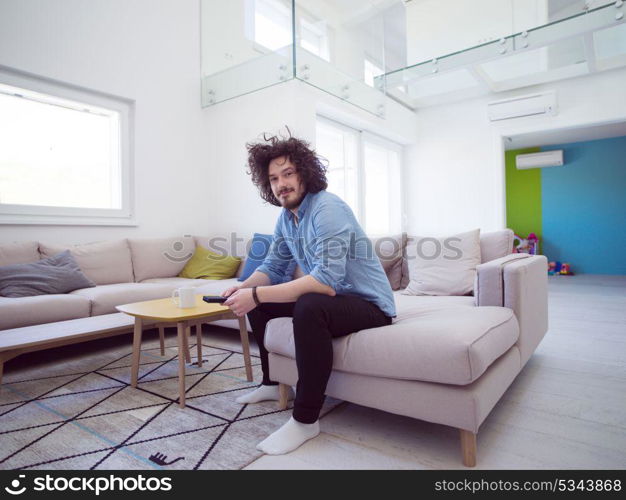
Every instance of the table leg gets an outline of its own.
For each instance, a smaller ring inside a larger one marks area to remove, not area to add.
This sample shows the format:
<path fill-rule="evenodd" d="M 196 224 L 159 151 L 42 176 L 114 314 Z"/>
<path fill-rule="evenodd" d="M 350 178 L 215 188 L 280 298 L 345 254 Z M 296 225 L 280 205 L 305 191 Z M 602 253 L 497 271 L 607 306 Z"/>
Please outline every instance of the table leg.
<path fill-rule="evenodd" d="M 184 351 L 185 359 L 187 363 L 191 363 L 191 360 L 189 346 L 190 328 L 186 322 L 185 322 L 184 343 Z"/>
<path fill-rule="evenodd" d="M 239 323 L 240 335 L 243 353 L 247 379 L 249 382 L 253 381 L 251 361 L 250 355 L 249 340 L 248 333 L 246 325 L 246 318 L 247 317 L 243 316 L 238 318 Z"/>
<path fill-rule="evenodd" d="M 131 386 L 137 388 L 139 366 L 140 358 L 141 347 L 142 333 L 142 319 L 138 317 L 135 317 L 134 331 L 133 342 L 132 363 L 131 374 Z"/>
<path fill-rule="evenodd" d="M 187 322 L 178 322 L 177 325 L 178 347 L 179 373 L 179 404 L 180 408 L 185 408 L 185 354 L 188 354 L 187 346 L 185 341 L 188 327 Z"/>
<path fill-rule="evenodd" d="M 160 355 L 163 356 L 165 355 L 164 334 L 164 326 L 160 324 L 159 323 L 158 328 L 160 344 Z"/>
<path fill-rule="evenodd" d="M 196 324 L 196 331 L 197 353 L 197 364 L 199 368 L 201 368 L 203 363 L 202 356 L 202 323 L 200 322 Z"/>

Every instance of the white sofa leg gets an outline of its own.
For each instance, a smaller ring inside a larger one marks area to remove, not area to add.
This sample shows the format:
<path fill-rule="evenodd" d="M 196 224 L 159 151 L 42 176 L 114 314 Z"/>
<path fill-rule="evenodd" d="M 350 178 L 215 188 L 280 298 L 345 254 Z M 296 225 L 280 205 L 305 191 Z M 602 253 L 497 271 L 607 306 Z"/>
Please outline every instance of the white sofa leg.
<path fill-rule="evenodd" d="M 467 467 L 475 467 L 476 465 L 477 448 L 476 441 L 476 433 L 462 429 L 460 429 L 461 450 L 462 454 L 463 465 Z"/>
<path fill-rule="evenodd" d="M 284 410 L 287 408 L 288 404 L 288 394 L 289 386 L 285 384 L 280 383 L 279 386 L 279 408 L 280 410 Z"/>

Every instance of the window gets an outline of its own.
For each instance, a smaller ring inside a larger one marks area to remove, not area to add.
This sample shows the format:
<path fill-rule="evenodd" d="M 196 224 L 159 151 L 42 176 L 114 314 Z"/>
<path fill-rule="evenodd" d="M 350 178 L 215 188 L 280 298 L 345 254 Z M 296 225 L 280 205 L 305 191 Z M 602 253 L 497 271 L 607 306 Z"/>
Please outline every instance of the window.
<path fill-rule="evenodd" d="M 316 131 L 316 151 L 328 161 L 327 177 L 329 184 L 328 190 L 340 196 L 351 208 L 356 215 L 360 212 L 358 202 L 358 177 L 357 173 L 358 163 L 359 133 L 352 129 L 335 124 L 327 120 L 318 117 Z"/>
<path fill-rule="evenodd" d="M 371 87 L 375 87 L 375 77 L 382 75 L 384 72 L 382 68 L 370 60 L 366 58 L 364 61 L 364 82 Z"/>
<path fill-rule="evenodd" d="M 246 31 L 250 39 L 260 46 L 271 51 L 275 51 L 292 44 L 292 12 L 291 2 L 284 0 L 247 0 Z M 304 49 L 330 62 L 328 27 L 325 22 L 319 20 L 298 6 L 297 11 L 299 19 L 297 26 L 297 34 L 300 46 Z M 253 33 L 249 33 L 251 25 Z"/>
<path fill-rule="evenodd" d="M 367 234 L 371 236 L 389 235 L 402 231 L 401 154 L 402 150 L 401 146 L 376 135 L 356 130 L 318 116 L 316 134 L 316 151 L 329 162 L 327 176 L 329 184 L 328 191 L 337 194 L 350 206 Z"/>
<path fill-rule="evenodd" d="M 330 61 L 330 56 L 328 38 L 328 30 L 326 24 L 320 21 L 316 22 L 305 18 L 301 18 L 300 23 L 300 43 L 301 47 L 310 52 L 327 61 Z"/>
<path fill-rule="evenodd" d="M 254 34 L 253 38 L 256 43 L 272 51 L 275 51 L 292 43 L 292 18 L 290 5 L 280 0 L 254 0 Z"/>
<path fill-rule="evenodd" d="M 0 73 L 0 91 L 0 223 L 93 223 L 97 224 L 128 223 L 131 217 L 130 206 L 128 138 L 129 103 L 94 94 L 91 100 L 88 92 L 67 88 L 58 84 L 10 73 Z M 70 93 L 81 100 L 68 99 Z"/>

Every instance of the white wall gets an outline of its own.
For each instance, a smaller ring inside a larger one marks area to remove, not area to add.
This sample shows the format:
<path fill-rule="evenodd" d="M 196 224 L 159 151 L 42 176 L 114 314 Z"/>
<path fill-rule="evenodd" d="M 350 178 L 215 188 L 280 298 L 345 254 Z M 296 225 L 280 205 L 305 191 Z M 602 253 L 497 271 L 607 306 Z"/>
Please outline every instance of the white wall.
<path fill-rule="evenodd" d="M 407 58 L 408 66 L 501 38 L 517 32 L 544 24 L 548 20 L 547 0 L 446 0 L 414 0 L 406 5 L 407 39 Z"/>
<path fill-rule="evenodd" d="M 486 231 L 502 228 L 505 224 L 504 191 L 504 158 L 502 137 L 535 131 L 550 130 L 608 122 L 624 121 L 626 117 L 626 101 L 623 97 L 626 68 L 501 94 L 496 97 L 484 98 L 442 106 L 425 108 L 417 113 L 418 132 L 416 144 L 407 149 L 406 194 L 409 231 L 414 234 L 446 234 L 478 227 Z M 520 118 L 492 123 L 487 119 L 487 102 L 518 95 L 524 95 L 546 89 L 557 89 L 559 109 L 558 116 Z"/>
<path fill-rule="evenodd" d="M 135 133 L 134 148 L 136 227 L 24 226 L 0 226 L 0 241 L 36 239 L 42 241 L 75 243 L 119 237 L 148 237 L 208 232 L 209 208 L 216 187 L 210 182 L 209 149 L 207 138 L 208 117 L 200 108 L 200 63 L 199 0 L 1 0 L 0 5 L 0 64 L 53 79 L 135 100 Z"/>

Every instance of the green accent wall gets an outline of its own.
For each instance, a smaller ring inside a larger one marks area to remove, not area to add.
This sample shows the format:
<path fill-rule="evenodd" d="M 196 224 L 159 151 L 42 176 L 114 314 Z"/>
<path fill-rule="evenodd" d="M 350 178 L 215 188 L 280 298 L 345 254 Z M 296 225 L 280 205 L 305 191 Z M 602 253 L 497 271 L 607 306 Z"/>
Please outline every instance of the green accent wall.
<path fill-rule="evenodd" d="M 541 241 L 542 235 L 542 206 L 541 169 L 537 168 L 525 170 L 517 170 L 515 163 L 515 157 L 519 154 L 540 152 L 540 147 L 505 151 L 505 174 L 507 226 L 520 236 L 525 237 L 533 231 Z"/>

